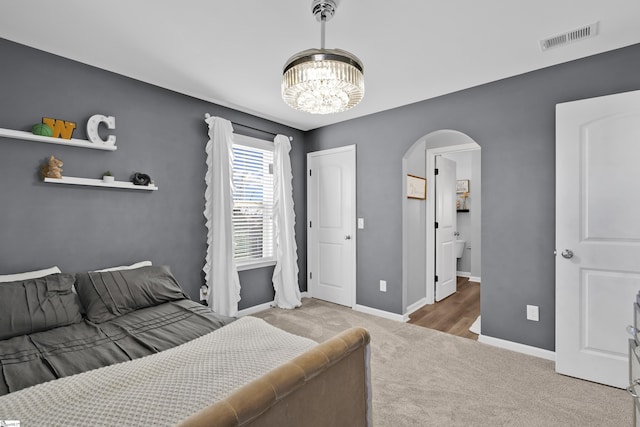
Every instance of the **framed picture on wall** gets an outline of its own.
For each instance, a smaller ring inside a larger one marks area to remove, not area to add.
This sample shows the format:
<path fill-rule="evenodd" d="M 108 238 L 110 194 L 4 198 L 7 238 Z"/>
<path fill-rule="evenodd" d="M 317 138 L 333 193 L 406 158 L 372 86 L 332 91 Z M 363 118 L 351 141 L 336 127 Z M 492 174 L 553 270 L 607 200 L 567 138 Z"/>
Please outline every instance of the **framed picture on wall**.
<path fill-rule="evenodd" d="M 456 185 L 456 193 L 468 193 L 469 191 L 469 184 L 470 180 L 457 180 Z"/>
<path fill-rule="evenodd" d="M 418 176 L 407 174 L 407 198 L 418 199 L 426 199 L 426 179 Z"/>

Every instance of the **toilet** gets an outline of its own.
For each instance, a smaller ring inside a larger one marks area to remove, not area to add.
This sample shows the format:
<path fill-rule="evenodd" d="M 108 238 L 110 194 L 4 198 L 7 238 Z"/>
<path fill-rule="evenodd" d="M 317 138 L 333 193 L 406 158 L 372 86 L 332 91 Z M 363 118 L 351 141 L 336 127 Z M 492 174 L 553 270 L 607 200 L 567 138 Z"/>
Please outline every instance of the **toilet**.
<path fill-rule="evenodd" d="M 455 246 L 456 258 L 460 259 L 461 258 L 462 258 L 465 247 L 466 241 L 464 240 L 456 240 L 455 242 Z"/>

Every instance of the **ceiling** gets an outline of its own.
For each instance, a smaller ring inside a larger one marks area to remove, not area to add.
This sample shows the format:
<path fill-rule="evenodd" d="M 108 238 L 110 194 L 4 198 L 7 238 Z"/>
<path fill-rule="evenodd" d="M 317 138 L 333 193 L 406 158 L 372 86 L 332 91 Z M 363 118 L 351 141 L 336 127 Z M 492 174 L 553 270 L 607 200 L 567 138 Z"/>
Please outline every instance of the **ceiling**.
<path fill-rule="evenodd" d="M 293 110 L 281 100 L 280 79 L 283 65 L 289 57 L 301 50 L 320 47 L 320 26 L 311 13 L 311 0 L 212 0 L 154 1 L 110 0 L 106 2 L 79 0 L 18 0 L 2 3 L 0 18 L 0 37 L 198 98 L 258 116 L 302 130 L 309 130 L 438 96 L 474 86 L 640 42 L 640 2 L 633 0 L 540 0 L 536 1 L 478 0 L 439 1 L 431 0 L 339 0 L 336 15 L 326 26 L 326 47 L 348 50 L 360 58 L 365 66 L 365 99 L 348 112 L 330 115 L 313 115 Z M 597 22 L 599 26 L 598 36 L 545 51 L 540 48 L 539 40 Z"/>

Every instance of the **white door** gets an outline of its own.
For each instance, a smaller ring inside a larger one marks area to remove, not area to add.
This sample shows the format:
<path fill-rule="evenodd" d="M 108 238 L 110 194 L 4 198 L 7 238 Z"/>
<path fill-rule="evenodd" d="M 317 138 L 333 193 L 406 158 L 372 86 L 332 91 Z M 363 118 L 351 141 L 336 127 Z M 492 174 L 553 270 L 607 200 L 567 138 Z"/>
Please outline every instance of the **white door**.
<path fill-rule="evenodd" d="M 626 387 L 628 383 L 628 336 L 625 331 L 626 325 L 632 324 L 635 295 L 640 289 L 640 198 L 637 187 L 640 183 L 640 91 L 558 104 L 556 110 L 556 372 L 616 387 Z"/>
<path fill-rule="evenodd" d="M 454 233 L 456 229 L 456 208 L 455 204 L 456 186 L 456 162 L 436 155 L 435 161 L 437 171 L 435 187 L 436 201 L 435 206 L 437 227 L 435 231 L 436 248 L 435 253 L 436 258 L 435 262 L 437 279 L 435 283 L 435 300 L 440 301 L 457 291 L 455 244 Z"/>
<path fill-rule="evenodd" d="M 356 239 L 355 232 L 356 210 L 356 145 L 329 150 L 307 153 L 307 210 L 308 214 L 307 233 L 308 291 L 312 297 L 351 307 L 355 306 L 356 268 Z"/>

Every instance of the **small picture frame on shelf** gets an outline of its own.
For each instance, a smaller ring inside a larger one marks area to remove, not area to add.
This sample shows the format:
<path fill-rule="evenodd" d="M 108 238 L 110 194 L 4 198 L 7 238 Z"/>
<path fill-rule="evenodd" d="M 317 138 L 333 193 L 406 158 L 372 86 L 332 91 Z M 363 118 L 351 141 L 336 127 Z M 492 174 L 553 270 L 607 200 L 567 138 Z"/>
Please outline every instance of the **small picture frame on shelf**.
<path fill-rule="evenodd" d="M 423 200 L 426 199 L 426 179 L 418 176 L 407 174 L 407 198 L 415 199 L 419 199 Z"/>
<path fill-rule="evenodd" d="M 457 180 L 456 183 L 456 193 L 460 194 L 461 193 L 468 193 L 469 191 L 469 184 L 470 180 Z"/>

